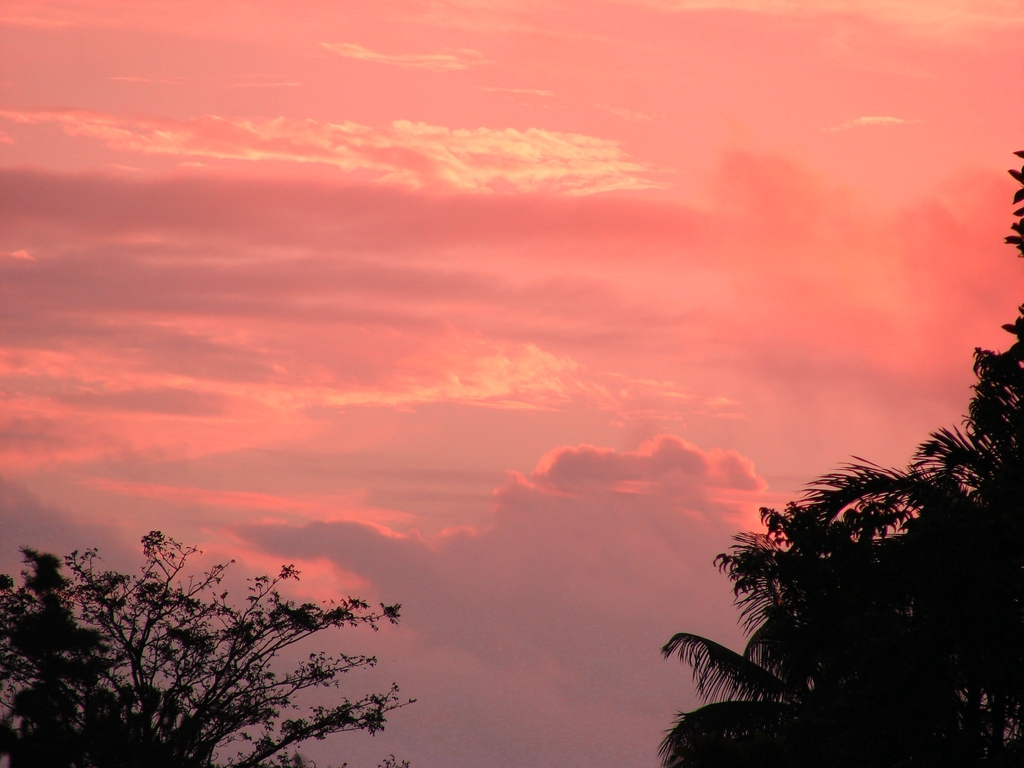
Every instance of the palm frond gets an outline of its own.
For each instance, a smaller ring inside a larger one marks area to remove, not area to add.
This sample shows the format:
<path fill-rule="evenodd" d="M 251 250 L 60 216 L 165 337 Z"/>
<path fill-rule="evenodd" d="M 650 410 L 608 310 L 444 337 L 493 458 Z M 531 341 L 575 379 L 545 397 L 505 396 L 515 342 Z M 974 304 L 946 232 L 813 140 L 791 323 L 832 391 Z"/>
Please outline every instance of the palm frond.
<path fill-rule="evenodd" d="M 966 496 L 979 487 L 982 478 L 992 476 L 999 457 L 986 436 L 972 433 L 965 434 L 955 429 L 942 429 L 932 434 L 930 439 L 918 448 L 912 468 L 925 477 L 937 484 L 955 487 L 960 494 Z"/>
<path fill-rule="evenodd" d="M 736 698 L 751 701 L 777 701 L 783 697 L 785 690 L 783 682 L 773 674 L 742 655 L 709 639 L 689 633 L 677 633 L 661 650 L 666 659 L 676 654 L 681 661 L 691 666 L 698 693 L 705 702 Z"/>
<path fill-rule="evenodd" d="M 868 498 L 896 501 L 907 493 L 909 476 L 905 471 L 885 468 L 859 459 L 858 462 L 843 466 L 839 471 L 827 474 L 815 481 L 807 490 L 801 506 L 815 510 L 823 521 L 830 522 L 838 519 L 845 510 Z"/>
<path fill-rule="evenodd" d="M 803 521 L 813 528 L 818 523 L 842 523 L 851 537 L 870 538 L 884 537 L 901 530 L 924 509 L 930 506 L 950 504 L 966 499 L 977 484 L 977 476 L 985 470 L 979 465 L 987 460 L 982 451 L 972 444 L 971 438 L 954 431 L 941 431 L 933 434 L 931 441 L 919 447 L 916 460 L 905 470 L 886 469 L 866 462 L 847 465 L 837 472 L 823 476 L 808 489 L 800 509 L 808 514 Z M 791 517 L 790 528 L 797 518 Z"/>
<path fill-rule="evenodd" d="M 777 556 L 784 545 L 782 540 L 769 534 L 749 532 L 734 536 L 735 543 L 730 552 L 719 555 L 716 561 L 720 568 L 733 581 L 736 604 L 741 608 L 741 623 L 748 633 L 764 622 L 767 618 L 782 602 L 781 588 L 777 571 Z M 765 517 L 777 514 L 770 510 L 762 510 Z"/>
<path fill-rule="evenodd" d="M 790 705 L 772 701 L 725 701 L 708 704 L 691 712 L 678 714 L 671 729 L 667 733 L 660 746 L 659 754 L 665 766 L 675 766 L 683 763 L 677 757 L 701 737 L 712 736 L 727 738 L 740 738 L 758 733 L 777 734 L 791 712 Z"/>
<path fill-rule="evenodd" d="M 771 672 L 782 679 L 781 671 L 787 660 L 787 655 L 791 649 L 788 640 L 793 631 L 792 622 L 785 624 L 776 619 L 769 617 L 752 632 L 743 653 L 744 657 L 758 666 Z"/>

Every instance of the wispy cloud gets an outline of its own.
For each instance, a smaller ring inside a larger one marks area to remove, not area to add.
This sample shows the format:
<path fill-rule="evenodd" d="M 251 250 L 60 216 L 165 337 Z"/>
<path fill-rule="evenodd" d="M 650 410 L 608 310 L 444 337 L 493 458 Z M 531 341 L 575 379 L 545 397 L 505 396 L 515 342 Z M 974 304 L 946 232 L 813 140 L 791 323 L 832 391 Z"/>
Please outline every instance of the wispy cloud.
<path fill-rule="evenodd" d="M 572 360 L 558 358 L 530 344 L 519 349 L 511 350 L 440 348 L 403 363 L 402 368 L 392 379 L 372 388 L 333 392 L 321 401 L 334 406 L 360 405 L 404 406 L 435 402 L 455 402 L 517 410 L 521 409 L 532 410 L 568 401 L 570 392 L 585 386 L 575 377 L 577 366 Z"/>
<path fill-rule="evenodd" d="M 911 124 L 921 122 L 919 119 L 910 120 L 889 116 L 862 116 L 839 125 L 826 128 L 822 130 L 829 131 L 843 131 L 855 128 L 879 126 L 880 127 L 888 127 L 900 125 Z"/>
<path fill-rule="evenodd" d="M 516 190 L 521 191 L 547 190 L 575 194 L 664 186 L 649 178 L 652 168 L 631 160 L 616 141 L 584 135 L 538 129 L 458 129 L 400 120 L 380 129 L 351 122 L 335 123 L 282 118 L 258 120 L 205 116 L 182 120 L 155 118 L 128 119 L 82 110 L 57 111 L 1 111 L 0 116 L 22 124 L 59 123 L 69 135 L 99 139 L 114 149 L 139 153 L 249 160 L 266 160 L 331 164 L 345 171 L 361 170 L 381 173 L 380 180 L 418 187 L 439 187 L 470 191 Z"/>
<path fill-rule="evenodd" d="M 232 510 L 243 513 L 247 523 L 252 522 L 254 513 L 263 513 L 263 522 L 304 522 L 311 519 L 338 522 L 352 520 L 380 525 L 384 531 L 390 531 L 389 526 L 406 527 L 416 521 L 415 516 L 403 511 L 369 507 L 362 502 L 363 493 L 359 491 L 330 494 L 303 494 L 284 496 L 278 494 L 130 481 L 101 477 L 82 480 L 79 485 L 94 490 L 124 496 L 149 499 L 167 503 L 216 509 L 223 513 Z"/>
<path fill-rule="evenodd" d="M 866 17 L 882 21 L 936 28 L 950 28 L 981 25 L 986 26 L 1024 23 L 1024 5 L 1013 0 L 881 0 L 623 0 L 645 5 L 668 12 L 723 9 L 790 15 L 831 14 Z"/>
<path fill-rule="evenodd" d="M 162 78 L 151 78 L 136 76 L 111 76 L 104 78 L 105 80 L 131 83 L 146 84 L 164 84 L 181 85 L 184 79 L 180 77 Z"/>
<path fill-rule="evenodd" d="M 656 115 L 652 113 L 648 113 L 636 111 L 599 104 L 598 107 L 615 115 L 623 119 L 634 122 L 646 122 L 654 119 Z"/>
<path fill-rule="evenodd" d="M 297 87 L 301 85 L 301 83 L 296 81 L 270 81 L 264 82 L 256 81 L 254 82 L 245 82 L 237 83 L 227 86 L 231 88 L 248 88 L 271 87 Z"/>
<path fill-rule="evenodd" d="M 371 62 L 411 68 L 422 68 L 437 72 L 469 69 L 488 62 L 479 51 L 468 49 L 458 49 L 429 54 L 387 54 L 371 50 L 355 44 L 347 43 L 325 43 L 320 45 L 328 50 L 341 56 Z"/>
<path fill-rule="evenodd" d="M 22 26 L 46 28 L 58 28 L 70 26 L 70 22 L 60 19 L 50 19 L 29 15 L 9 15 L 7 16 L 0 16 L 0 26 Z"/>
<path fill-rule="evenodd" d="M 497 92 L 524 95 L 528 95 L 544 97 L 554 96 L 554 92 L 549 90 L 526 88 L 512 88 L 494 87 L 480 86 L 480 90 L 491 92 Z"/>

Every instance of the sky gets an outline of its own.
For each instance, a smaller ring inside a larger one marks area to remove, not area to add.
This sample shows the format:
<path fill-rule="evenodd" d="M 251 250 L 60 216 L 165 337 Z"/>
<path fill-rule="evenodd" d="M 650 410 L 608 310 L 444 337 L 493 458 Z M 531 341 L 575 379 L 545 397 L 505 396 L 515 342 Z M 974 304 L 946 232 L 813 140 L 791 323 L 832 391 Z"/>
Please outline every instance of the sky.
<path fill-rule="evenodd" d="M 1020 266 L 1002 240 L 1011 221 L 1012 151 L 1024 148 L 1024 105 L 1018 97 L 1024 0 L 363 0 L 240 3 L 4 0 L 0 11 L 0 570 L 18 571 L 20 545 L 65 552 L 96 545 L 114 567 L 136 567 L 141 536 L 154 528 L 203 550 L 204 563 L 232 559 L 239 577 L 297 564 L 301 600 L 351 594 L 404 606 L 401 626 L 324 638 L 325 647 L 376 653 L 378 669 L 345 682 L 352 697 L 394 681 L 417 703 L 394 713 L 383 735 L 341 735 L 309 749 L 318 764 L 372 768 L 390 752 L 420 768 L 655 768 L 658 742 L 676 712 L 696 705 L 688 671 L 658 652 L 676 630 L 705 633 L 737 648 L 743 642 L 727 581 L 712 564 L 738 531 L 758 529 L 758 507 L 785 505 L 816 477 L 856 457 L 898 467 L 932 429 L 960 424 L 970 396 L 974 347 L 1002 349 L 1024 291 Z"/>

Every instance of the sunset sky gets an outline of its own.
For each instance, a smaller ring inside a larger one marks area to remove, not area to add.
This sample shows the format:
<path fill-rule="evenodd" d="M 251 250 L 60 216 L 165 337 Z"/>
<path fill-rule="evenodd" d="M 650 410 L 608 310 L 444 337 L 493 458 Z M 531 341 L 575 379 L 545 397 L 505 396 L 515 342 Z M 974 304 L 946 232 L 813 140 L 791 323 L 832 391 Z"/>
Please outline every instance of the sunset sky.
<path fill-rule="evenodd" d="M 62 551 L 97 545 L 114 566 L 134 567 L 140 535 L 157 528 L 250 575 L 293 561 L 303 573 L 297 595 L 320 599 L 347 594 L 404 604 L 401 627 L 326 640 L 327 646 L 378 654 L 379 670 L 347 682 L 353 695 L 394 680 L 418 703 L 394 714 L 382 736 L 342 736 L 310 748 L 318 763 L 370 768 L 390 752 L 420 768 L 655 768 L 657 744 L 675 712 L 695 705 L 688 671 L 657 652 L 674 631 L 691 630 L 740 644 L 727 582 L 711 564 L 737 531 L 756 528 L 758 506 L 785 504 L 816 476 L 856 457 L 899 466 L 931 429 L 959 424 L 968 401 L 974 347 L 1003 348 L 1024 289 L 1020 265 L 1002 239 L 1011 220 L 1011 152 L 1024 148 L 1024 102 L 1020 97 L 1024 0 L 387 0 L 170 2 L 2 0 L 0 21 L 0 570 L 18 570 L 19 545 Z"/>

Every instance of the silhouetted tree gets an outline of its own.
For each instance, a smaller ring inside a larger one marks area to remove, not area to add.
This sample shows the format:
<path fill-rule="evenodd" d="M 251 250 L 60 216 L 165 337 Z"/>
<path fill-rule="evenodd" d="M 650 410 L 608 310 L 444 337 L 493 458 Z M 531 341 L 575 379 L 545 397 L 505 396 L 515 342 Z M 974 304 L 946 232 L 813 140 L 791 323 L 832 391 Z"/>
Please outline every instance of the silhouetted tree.
<path fill-rule="evenodd" d="M 920 446 L 907 470 L 890 470 L 863 462 L 819 479 L 802 500 L 780 511 L 762 509 L 766 534 L 743 533 L 731 551 L 716 560 L 732 581 L 749 641 L 742 655 L 696 635 L 677 634 L 662 650 L 690 664 L 704 707 L 680 715 L 662 743 L 664 764 L 680 768 L 720 766 L 1024 766 L 1024 305 L 1016 322 L 1003 327 L 1018 338 L 1006 353 L 976 350 L 974 395 L 963 430 L 941 430 Z M 1012 224 L 1015 234 L 1006 239 L 1024 253 L 1024 218 Z M 1023 168 L 1010 173 L 1024 187 Z M 1024 188 L 1015 193 L 1014 203 L 1024 201 Z"/>
<path fill-rule="evenodd" d="M 271 664 L 282 651 L 330 627 L 376 627 L 382 619 L 397 623 L 399 605 L 385 606 L 375 613 L 364 601 L 350 597 L 330 604 L 296 603 L 280 596 L 278 584 L 299 577 L 293 566 L 285 566 L 278 577 L 251 578 L 243 605 L 232 605 L 220 585 L 227 565 L 216 565 L 199 577 L 185 577 L 186 560 L 197 551 L 153 531 L 143 539 L 145 563 L 139 576 L 101 569 L 95 549 L 63 558 L 71 578 L 62 575 L 59 558 L 25 549 L 24 584 L 16 589 L 10 577 L 0 577 L 0 753 L 9 756 L 11 768 L 264 768 L 296 764 L 294 750 L 302 742 L 345 731 L 362 730 L 374 733 L 384 728 L 386 712 L 402 705 L 396 687 L 352 701 L 344 697 L 331 706 L 313 706 L 303 716 L 285 717 L 283 713 L 296 710 L 295 696 L 306 690 L 338 685 L 340 674 L 376 664 L 373 657 L 312 653 L 295 668 L 281 674 Z"/>

